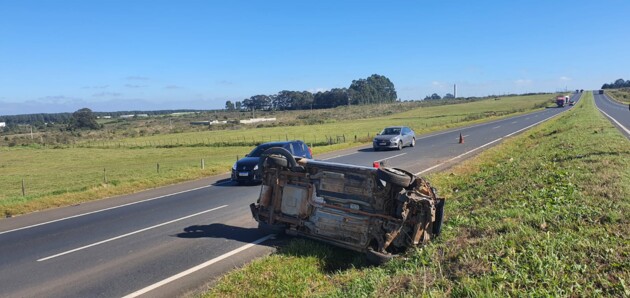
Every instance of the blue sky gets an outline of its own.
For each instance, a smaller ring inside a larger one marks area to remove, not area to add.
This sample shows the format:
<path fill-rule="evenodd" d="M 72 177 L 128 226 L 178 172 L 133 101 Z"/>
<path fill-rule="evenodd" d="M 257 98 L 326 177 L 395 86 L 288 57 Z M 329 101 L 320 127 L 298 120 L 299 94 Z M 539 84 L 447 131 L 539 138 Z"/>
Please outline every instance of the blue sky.
<path fill-rule="evenodd" d="M 600 88 L 602 84 L 619 78 L 630 79 L 630 17 L 630 1 L 258 1 L 27 1 L 0 0 L 0 115 L 31 113 L 71 112 L 83 107 L 99 111 L 142 109 L 204 109 L 223 108 L 226 100 L 236 101 L 258 94 L 274 94 L 281 90 L 307 90 L 313 92 L 349 86 L 352 80 L 379 74 L 391 78 L 401 100 L 421 99 L 433 93 L 443 95 L 452 91 L 452 84 L 458 84 L 458 95 L 465 96 Z"/>

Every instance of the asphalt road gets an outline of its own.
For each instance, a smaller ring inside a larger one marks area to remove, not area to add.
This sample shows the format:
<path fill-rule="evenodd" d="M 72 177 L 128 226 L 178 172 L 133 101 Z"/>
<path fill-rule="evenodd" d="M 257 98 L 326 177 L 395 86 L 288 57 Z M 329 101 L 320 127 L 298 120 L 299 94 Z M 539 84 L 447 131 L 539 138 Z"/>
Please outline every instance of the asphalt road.
<path fill-rule="evenodd" d="M 249 210 L 249 204 L 256 201 L 260 186 L 239 186 L 227 180 L 228 174 L 141 192 L 134 194 L 0 220 L 0 297 L 118 297 L 143 295 L 147 297 L 171 297 L 181 295 L 256 257 L 272 252 L 277 241 L 259 232 Z M 523 131 L 570 108 L 553 108 L 505 119 L 418 137 L 416 146 L 400 150 L 374 152 L 370 147 L 348 149 L 315 157 L 324 160 L 370 166 L 375 161 L 384 161 L 387 166 L 403 168 L 418 174 L 440 170 L 497 144 L 503 139 Z M 460 132 L 464 139 L 464 144 L 458 143 Z"/>
<path fill-rule="evenodd" d="M 598 94 L 597 90 L 593 91 L 595 102 L 597 107 L 615 126 L 619 128 L 622 133 L 628 138 L 630 138 L 630 109 L 628 105 L 622 104 L 611 99 L 605 94 Z"/>

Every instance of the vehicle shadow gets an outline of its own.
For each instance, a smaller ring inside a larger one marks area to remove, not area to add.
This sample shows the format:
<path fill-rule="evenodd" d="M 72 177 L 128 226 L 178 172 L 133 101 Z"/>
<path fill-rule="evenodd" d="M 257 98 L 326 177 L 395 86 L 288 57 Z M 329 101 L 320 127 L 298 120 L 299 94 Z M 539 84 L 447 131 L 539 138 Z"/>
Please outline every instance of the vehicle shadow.
<path fill-rule="evenodd" d="M 205 225 L 195 225 L 184 228 L 183 232 L 175 235 L 176 237 L 189 239 L 204 238 L 220 238 L 239 241 L 242 242 L 251 242 L 254 238 L 254 240 L 264 236 L 264 235 L 258 228 L 246 228 L 216 223 L 213 224 Z"/>
<path fill-rule="evenodd" d="M 276 254 L 282 255 L 288 257 L 311 258 L 316 258 L 319 260 L 323 270 L 328 273 L 333 273 L 354 268 L 360 269 L 371 265 L 366 259 L 364 254 L 324 243 L 304 238 L 280 235 L 273 239 L 262 243 L 259 245 L 272 246 L 277 248 Z M 250 242 L 254 239 L 258 239 L 264 235 L 258 228 L 246 228 L 227 225 L 218 223 L 206 225 L 197 225 L 186 227 L 183 232 L 175 235 L 176 237 L 189 239 L 206 238 L 220 238 L 239 241 L 240 242 Z"/>
<path fill-rule="evenodd" d="M 254 183 L 240 184 L 236 182 L 231 180 L 230 178 L 228 178 L 224 179 L 218 180 L 211 184 L 212 186 L 219 187 L 239 187 L 260 186 L 260 183 Z"/>
<path fill-rule="evenodd" d="M 329 274 L 333 274 L 350 269 L 359 269 L 374 266 L 366 260 L 365 254 L 338 247 L 325 243 L 309 239 L 298 237 L 291 237 L 285 236 L 286 240 L 284 245 L 278 247 L 276 254 L 288 257 L 311 258 L 315 258 L 319 260 L 322 270 Z"/>

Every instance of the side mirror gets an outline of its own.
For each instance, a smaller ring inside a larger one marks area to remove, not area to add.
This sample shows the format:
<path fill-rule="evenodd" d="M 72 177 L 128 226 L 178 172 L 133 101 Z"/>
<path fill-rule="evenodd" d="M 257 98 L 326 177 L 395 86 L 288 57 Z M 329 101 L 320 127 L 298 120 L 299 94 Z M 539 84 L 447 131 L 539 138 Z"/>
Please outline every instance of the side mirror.
<path fill-rule="evenodd" d="M 249 154 L 245 154 L 245 157 L 249 157 Z"/>

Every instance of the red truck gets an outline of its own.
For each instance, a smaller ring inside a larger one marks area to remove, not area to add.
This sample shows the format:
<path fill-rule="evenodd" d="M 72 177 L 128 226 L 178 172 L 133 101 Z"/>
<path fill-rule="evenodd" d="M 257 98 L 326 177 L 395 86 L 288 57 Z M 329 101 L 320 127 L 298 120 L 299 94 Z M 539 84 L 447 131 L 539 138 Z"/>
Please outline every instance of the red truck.
<path fill-rule="evenodd" d="M 566 100 L 565 96 L 557 96 L 556 101 L 557 106 L 560 107 L 564 107 L 565 103 L 566 105 Z"/>

